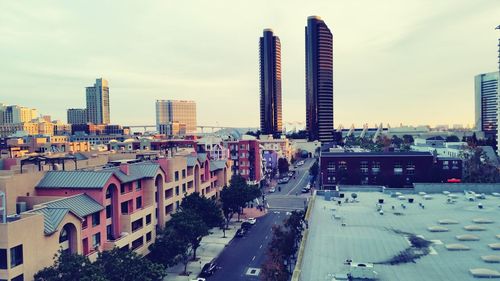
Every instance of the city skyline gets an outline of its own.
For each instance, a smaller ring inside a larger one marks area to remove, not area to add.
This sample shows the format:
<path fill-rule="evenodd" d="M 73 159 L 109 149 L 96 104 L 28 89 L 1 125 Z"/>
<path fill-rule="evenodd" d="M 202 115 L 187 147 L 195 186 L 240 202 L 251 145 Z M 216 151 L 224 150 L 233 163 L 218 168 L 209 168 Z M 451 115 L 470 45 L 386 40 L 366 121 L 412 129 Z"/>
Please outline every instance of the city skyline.
<path fill-rule="evenodd" d="M 170 4 L 155 2 L 148 6 L 117 7 L 116 14 L 104 17 L 113 4 L 105 4 L 92 23 L 86 22 L 93 5 L 42 5 L 38 3 L 2 3 L 0 14 L 2 21 L 2 51 L 5 56 L 0 78 L 4 91 L 1 102 L 36 108 L 61 120 L 65 119 L 66 109 L 84 103 L 84 88 L 96 77 L 106 77 L 114 87 L 110 97 L 112 122 L 126 125 L 154 123 L 155 118 L 150 104 L 158 98 L 195 100 L 199 106 L 199 123 L 259 127 L 258 53 L 255 46 L 263 28 L 272 27 L 280 36 L 283 47 L 283 122 L 305 121 L 304 48 L 303 27 L 308 16 L 317 14 L 325 20 L 334 32 L 335 74 L 335 126 L 370 123 L 413 124 L 474 124 L 474 75 L 497 70 L 497 33 L 493 30 L 498 24 L 496 16 L 500 10 L 494 1 L 484 1 L 481 6 L 471 1 L 441 1 L 437 3 L 411 1 L 394 5 L 363 2 L 342 4 L 320 1 L 305 6 L 294 3 L 273 2 L 263 11 L 255 4 L 224 8 L 229 1 L 217 3 L 193 5 L 180 3 Z M 196 21 L 180 28 L 175 24 L 182 18 L 197 17 Z M 89 38 L 109 36 L 97 48 Z M 232 106 L 223 111 L 215 109 L 228 100 Z M 169 31 L 169 38 L 157 38 L 156 33 Z M 144 16 L 128 13 L 133 9 L 139 9 Z M 138 112 L 138 117 L 130 118 L 127 112 Z M 39 10 L 52 16 L 46 17 L 37 16 Z M 223 46 L 222 41 L 232 42 L 231 46 Z M 231 122 L 224 121 L 227 116 L 231 116 Z M 246 108 L 246 114 L 241 114 L 241 108 Z M 230 40 L 236 33 L 238 40 Z M 203 11 L 213 11 L 210 16 Z"/>

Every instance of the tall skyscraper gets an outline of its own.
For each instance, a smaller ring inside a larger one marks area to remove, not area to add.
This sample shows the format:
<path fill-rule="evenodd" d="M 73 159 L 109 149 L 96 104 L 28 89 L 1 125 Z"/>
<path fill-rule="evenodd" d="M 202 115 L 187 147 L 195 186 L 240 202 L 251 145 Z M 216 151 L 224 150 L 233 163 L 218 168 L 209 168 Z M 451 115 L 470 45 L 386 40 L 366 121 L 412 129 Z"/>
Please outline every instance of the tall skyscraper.
<path fill-rule="evenodd" d="M 281 83 L 281 46 L 279 37 L 274 35 L 272 29 L 264 29 L 262 38 L 260 37 L 259 49 L 260 57 L 260 122 L 261 134 L 268 134 L 277 135 L 282 133 L 282 105 L 281 98 L 282 94 Z"/>
<path fill-rule="evenodd" d="M 306 128 L 309 140 L 318 140 L 322 142 L 328 142 L 333 140 L 333 131 L 334 127 L 333 116 L 333 37 L 331 31 L 321 18 L 317 16 L 309 16 L 307 22 L 307 26 L 305 27 L 306 47 Z"/>
<path fill-rule="evenodd" d="M 67 110 L 67 123 L 70 124 L 86 124 L 87 122 L 87 111 L 86 109 L 76 108 L 72 108 Z"/>
<path fill-rule="evenodd" d="M 4 114 L 4 123 L 9 124 L 17 124 L 30 122 L 38 117 L 38 113 L 37 110 L 16 105 L 13 105 L 5 107 Z"/>
<path fill-rule="evenodd" d="M 86 93 L 87 115 L 87 121 L 96 124 L 110 124 L 110 113 L 109 94 L 109 90 L 108 81 L 99 77 L 94 85 L 90 87 L 86 87 Z"/>
<path fill-rule="evenodd" d="M 185 126 L 188 134 L 196 133 L 196 104 L 194 101 L 174 100 L 156 100 L 156 121 L 157 129 L 161 134 L 166 134 L 168 130 L 166 128 L 174 123 L 178 123 L 177 125 L 182 127 Z"/>
<path fill-rule="evenodd" d="M 498 86 L 499 72 L 491 72 L 489 73 L 480 74 L 475 76 L 475 126 L 477 131 L 483 132 L 486 138 L 495 138 L 497 133 L 498 123 L 497 117 L 498 113 L 497 105 L 498 101 Z"/>

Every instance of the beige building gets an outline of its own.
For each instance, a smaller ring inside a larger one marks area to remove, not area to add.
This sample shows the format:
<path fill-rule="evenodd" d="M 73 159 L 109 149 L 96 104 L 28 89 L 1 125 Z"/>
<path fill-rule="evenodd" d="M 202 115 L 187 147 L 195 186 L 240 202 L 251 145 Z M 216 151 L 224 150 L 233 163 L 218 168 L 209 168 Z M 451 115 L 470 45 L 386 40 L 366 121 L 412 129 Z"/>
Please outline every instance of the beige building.
<path fill-rule="evenodd" d="M 269 150 L 274 151 L 277 153 L 279 158 L 285 158 L 290 162 L 293 155 L 293 148 L 289 140 L 285 138 L 275 139 L 271 136 L 263 135 L 261 135 L 259 141 L 260 141 L 261 151 L 265 150 Z"/>
<path fill-rule="evenodd" d="M 156 100 L 156 120 L 157 130 L 162 134 L 167 134 L 166 129 L 167 131 L 168 126 L 174 123 L 178 123 L 180 128 L 185 124 L 187 134 L 192 134 L 196 133 L 197 126 L 196 115 L 196 104 L 194 101 L 176 100 Z"/>
<path fill-rule="evenodd" d="M 12 124 L 8 123 L 1 125 L 0 126 L 0 137 L 6 137 L 14 134 L 19 132 L 23 132 L 28 135 L 35 135 L 39 134 L 39 124 L 37 123 L 27 122 L 29 123 L 18 123 Z"/>

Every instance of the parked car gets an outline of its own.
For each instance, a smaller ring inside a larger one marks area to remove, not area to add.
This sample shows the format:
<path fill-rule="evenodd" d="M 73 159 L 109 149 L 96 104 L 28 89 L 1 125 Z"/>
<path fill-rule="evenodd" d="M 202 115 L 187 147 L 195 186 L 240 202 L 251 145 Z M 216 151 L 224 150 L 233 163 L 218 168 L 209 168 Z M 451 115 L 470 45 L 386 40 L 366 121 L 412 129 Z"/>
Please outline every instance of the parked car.
<path fill-rule="evenodd" d="M 294 171 L 290 171 L 290 173 L 289 171 L 287 175 L 290 177 L 291 177 L 296 173 Z"/>
<path fill-rule="evenodd" d="M 247 222 L 253 225 L 254 224 L 256 223 L 256 219 L 254 218 L 249 218 L 246 220 L 244 221 Z"/>
<path fill-rule="evenodd" d="M 198 278 L 194 279 L 189 280 L 191 281 L 206 281 L 206 279 L 204 278 Z"/>
<path fill-rule="evenodd" d="M 244 221 L 241 225 L 241 229 L 245 229 L 243 230 L 247 231 L 251 228 L 253 224 L 250 223 L 245 221 L 245 223 Z"/>
<path fill-rule="evenodd" d="M 269 193 L 273 193 L 276 192 L 276 188 L 275 187 L 271 187 L 269 190 Z"/>
<path fill-rule="evenodd" d="M 242 237 L 246 235 L 247 231 L 245 228 L 242 228 L 238 229 L 235 235 L 235 237 Z"/>
<path fill-rule="evenodd" d="M 309 191 L 309 189 L 306 189 L 305 187 L 301 189 L 301 192 L 304 193 L 308 193 Z"/>
<path fill-rule="evenodd" d="M 215 263 L 215 259 L 209 262 L 204 265 L 201 272 L 198 277 L 202 277 L 204 278 L 213 275 L 217 269 L 217 264 Z"/>

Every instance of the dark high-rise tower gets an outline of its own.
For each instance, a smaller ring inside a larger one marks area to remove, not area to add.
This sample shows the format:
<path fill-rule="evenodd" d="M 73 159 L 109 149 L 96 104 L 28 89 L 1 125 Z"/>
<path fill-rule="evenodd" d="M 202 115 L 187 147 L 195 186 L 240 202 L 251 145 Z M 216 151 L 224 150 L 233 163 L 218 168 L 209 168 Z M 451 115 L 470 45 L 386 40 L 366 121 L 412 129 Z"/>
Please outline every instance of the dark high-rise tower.
<path fill-rule="evenodd" d="M 333 39 L 331 31 L 320 17 L 316 16 L 309 16 L 307 22 L 307 26 L 305 27 L 306 47 L 306 128 L 309 140 L 318 140 L 324 142 L 333 141 Z"/>
<path fill-rule="evenodd" d="M 271 29 L 265 29 L 263 35 L 260 39 L 259 49 L 260 51 L 260 126 L 262 134 L 280 135 L 282 131 L 282 116 L 281 93 L 281 46 L 279 37 L 275 36 Z"/>

